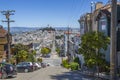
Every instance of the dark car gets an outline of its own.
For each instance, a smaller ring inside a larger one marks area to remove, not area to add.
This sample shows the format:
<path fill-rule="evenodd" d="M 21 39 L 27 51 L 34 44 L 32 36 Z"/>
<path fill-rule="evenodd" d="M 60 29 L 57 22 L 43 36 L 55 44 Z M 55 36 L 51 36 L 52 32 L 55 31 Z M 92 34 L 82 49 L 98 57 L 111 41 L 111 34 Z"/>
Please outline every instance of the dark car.
<path fill-rule="evenodd" d="M 46 58 L 50 58 L 51 54 L 50 53 L 46 55 Z"/>
<path fill-rule="evenodd" d="M 48 65 L 47 64 L 42 62 L 41 65 L 42 68 L 44 68 Z"/>
<path fill-rule="evenodd" d="M 21 62 L 17 64 L 17 71 L 20 72 L 30 72 L 34 71 L 34 67 L 32 63 L 30 62 Z"/>
<path fill-rule="evenodd" d="M 12 65 L 13 64 L 4 63 L 0 63 L 0 78 L 5 79 L 3 78 L 12 77 L 16 77 L 17 73 L 17 71 L 16 66 Z"/>

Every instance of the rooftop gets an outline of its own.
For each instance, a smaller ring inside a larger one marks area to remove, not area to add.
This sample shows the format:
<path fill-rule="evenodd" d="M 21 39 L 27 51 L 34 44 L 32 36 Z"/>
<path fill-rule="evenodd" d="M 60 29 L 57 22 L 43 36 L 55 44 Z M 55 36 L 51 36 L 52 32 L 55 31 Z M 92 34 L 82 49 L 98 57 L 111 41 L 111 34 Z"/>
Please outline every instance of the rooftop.
<path fill-rule="evenodd" d="M 0 37 L 5 37 L 7 35 L 7 31 L 3 28 L 4 27 L 0 25 Z"/>
<path fill-rule="evenodd" d="M 71 34 L 73 32 L 69 31 L 65 31 L 64 34 Z"/>

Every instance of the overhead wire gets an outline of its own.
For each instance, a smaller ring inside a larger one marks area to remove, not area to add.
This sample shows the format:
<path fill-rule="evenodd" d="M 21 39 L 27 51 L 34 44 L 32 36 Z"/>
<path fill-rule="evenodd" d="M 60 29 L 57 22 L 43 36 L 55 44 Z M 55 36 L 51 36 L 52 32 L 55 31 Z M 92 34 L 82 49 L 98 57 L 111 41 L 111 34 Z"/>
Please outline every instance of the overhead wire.
<path fill-rule="evenodd" d="M 77 0 L 72 0 L 74 1 L 74 5 L 73 3 L 70 13 L 69 20 L 69 26 L 71 22 L 73 18 L 73 16 L 74 16 L 77 9 L 78 4 L 77 6 Z"/>
<path fill-rule="evenodd" d="M 74 2 L 74 4 L 72 5 L 72 9 L 71 9 L 72 13 L 70 13 L 72 15 L 69 17 L 69 23 L 71 25 L 72 22 L 71 23 L 72 19 L 74 19 L 76 17 L 76 14 L 81 14 L 78 12 L 79 11 L 79 9 L 82 9 L 85 3 L 85 0 L 81 0 L 77 2 L 77 0 L 76 0 L 76 2 Z M 81 6 L 80 8 L 79 6 Z M 80 2 L 78 3 L 78 2 Z M 77 20 L 76 21 L 77 22 Z M 74 0 L 75 1 L 75 0 Z M 72 27 L 73 27 L 73 26 Z"/>
<path fill-rule="evenodd" d="M 72 22 L 70 21 L 73 21 L 73 18 L 74 20 L 77 15 L 78 17 L 79 15 L 78 20 L 80 16 L 84 15 L 84 14 L 92 12 L 91 11 L 91 7 L 90 9 L 91 5 L 91 2 L 93 2 L 91 1 L 96 2 L 96 0 L 81 0 L 77 2 L 77 0 L 73 0 L 73 3 L 71 8 L 70 15 L 68 19 L 68 23 L 71 25 Z M 79 2 L 79 3 L 78 4 L 78 2 Z M 89 6 L 88 7 L 88 5 L 89 5 Z M 76 21 L 77 23 L 77 20 Z"/>

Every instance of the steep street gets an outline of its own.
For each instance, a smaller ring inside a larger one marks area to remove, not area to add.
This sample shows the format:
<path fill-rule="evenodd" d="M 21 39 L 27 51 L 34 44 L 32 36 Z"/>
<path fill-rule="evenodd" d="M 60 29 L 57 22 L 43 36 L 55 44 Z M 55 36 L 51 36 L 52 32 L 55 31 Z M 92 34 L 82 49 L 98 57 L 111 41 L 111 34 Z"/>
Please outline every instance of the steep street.
<path fill-rule="evenodd" d="M 93 78 L 84 76 L 79 73 L 80 72 L 74 71 L 73 72 L 69 70 L 59 66 L 55 66 L 53 67 L 49 67 L 43 68 L 39 70 L 33 72 L 25 73 L 18 73 L 17 77 L 16 78 L 12 78 L 6 79 L 4 80 L 93 80 Z"/>
<path fill-rule="evenodd" d="M 51 66 L 60 66 L 62 59 L 61 61 L 61 57 L 58 57 L 57 52 L 55 50 L 55 35 L 54 37 L 55 33 L 54 32 L 52 36 L 53 40 L 53 42 L 52 40 L 53 44 L 50 55 L 51 55 L 50 58 L 43 58 L 43 62 L 51 64 L 49 65 Z"/>

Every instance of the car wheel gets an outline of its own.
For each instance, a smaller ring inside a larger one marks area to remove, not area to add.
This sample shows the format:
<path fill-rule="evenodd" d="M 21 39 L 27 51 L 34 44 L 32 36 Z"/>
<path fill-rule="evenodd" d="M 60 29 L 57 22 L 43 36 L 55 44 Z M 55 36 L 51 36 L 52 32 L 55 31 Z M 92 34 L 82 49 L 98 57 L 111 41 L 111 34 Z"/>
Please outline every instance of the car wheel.
<path fill-rule="evenodd" d="M 2 73 L 1 79 L 3 79 L 7 78 L 7 75 L 5 71 L 4 73 Z"/>
<path fill-rule="evenodd" d="M 27 73 L 28 71 L 28 69 L 25 69 L 24 72 Z"/>

